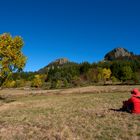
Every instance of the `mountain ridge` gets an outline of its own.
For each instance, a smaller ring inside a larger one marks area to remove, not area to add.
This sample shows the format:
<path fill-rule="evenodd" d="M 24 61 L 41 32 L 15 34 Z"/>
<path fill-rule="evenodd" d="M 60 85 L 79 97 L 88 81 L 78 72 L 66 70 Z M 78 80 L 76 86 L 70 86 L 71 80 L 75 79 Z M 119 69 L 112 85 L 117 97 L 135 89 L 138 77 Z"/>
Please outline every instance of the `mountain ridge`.
<path fill-rule="evenodd" d="M 140 55 L 134 55 L 134 53 L 132 52 L 130 52 L 126 49 L 122 47 L 117 47 L 105 54 L 103 62 L 104 61 L 108 61 L 123 60 L 137 60 L 139 59 L 140 61 Z M 42 68 L 37 71 L 40 73 L 44 73 L 50 69 L 50 68 L 54 69 L 54 67 L 60 68 L 66 66 L 68 66 L 72 64 L 78 64 L 78 63 L 70 61 L 68 58 L 62 57 L 60 58 L 59 58 L 49 63 L 49 64 Z"/>
<path fill-rule="evenodd" d="M 65 58 L 61 57 L 63 58 L 59 58 L 49 63 L 49 64 L 42 68 L 37 71 L 40 73 L 44 73 L 50 69 L 54 69 L 55 67 L 60 68 L 65 66 L 74 65 L 72 64 L 76 65 L 78 63 L 70 61 L 69 59 Z"/>
<path fill-rule="evenodd" d="M 131 51 L 130 53 L 127 49 L 120 47 L 116 48 L 115 48 L 107 53 L 104 57 L 104 60 L 108 60 L 111 61 L 119 59 L 124 59 L 122 60 L 129 59 L 133 59 L 134 55 L 135 56 Z"/>

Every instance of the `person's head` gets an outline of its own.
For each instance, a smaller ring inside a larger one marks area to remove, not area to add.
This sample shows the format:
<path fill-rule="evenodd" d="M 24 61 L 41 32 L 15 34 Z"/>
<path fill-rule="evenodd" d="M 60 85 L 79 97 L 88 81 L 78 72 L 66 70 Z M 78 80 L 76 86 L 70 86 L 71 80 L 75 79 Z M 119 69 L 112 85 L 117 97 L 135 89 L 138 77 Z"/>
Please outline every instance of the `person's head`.
<path fill-rule="evenodd" d="M 130 93 L 135 95 L 140 93 L 138 89 L 136 88 L 135 88 L 131 91 L 132 92 Z"/>

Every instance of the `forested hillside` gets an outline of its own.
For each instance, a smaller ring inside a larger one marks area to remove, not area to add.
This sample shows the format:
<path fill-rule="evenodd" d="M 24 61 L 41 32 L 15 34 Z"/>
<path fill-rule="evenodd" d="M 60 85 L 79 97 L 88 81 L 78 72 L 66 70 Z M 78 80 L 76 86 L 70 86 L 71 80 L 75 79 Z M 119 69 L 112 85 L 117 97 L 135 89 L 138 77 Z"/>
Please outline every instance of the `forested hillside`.
<path fill-rule="evenodd" d="M 25 72 L 15 73 L 9 78 L 9 82 L 5 83 L 4 87 L 26 87 L 24 86 L 31 87 L 42 87 L 46 89 L 57 88 L 64 88 L 80 86 L 94 85 L 115 84 L 139 84 L 140 82 L 140 59 L 139 55 L 135 55 L 131 52 L 123 48 L 115 48 L 115 49 L 109 52 L 105 55 L 104 60 L 101 61 L 97 63 L 88 63 L 90 62 L 76 63 L 72 62 L 66 58 L 61 58 L 54 61 L 49 64 L 43 68 L 35 72 Z"/>

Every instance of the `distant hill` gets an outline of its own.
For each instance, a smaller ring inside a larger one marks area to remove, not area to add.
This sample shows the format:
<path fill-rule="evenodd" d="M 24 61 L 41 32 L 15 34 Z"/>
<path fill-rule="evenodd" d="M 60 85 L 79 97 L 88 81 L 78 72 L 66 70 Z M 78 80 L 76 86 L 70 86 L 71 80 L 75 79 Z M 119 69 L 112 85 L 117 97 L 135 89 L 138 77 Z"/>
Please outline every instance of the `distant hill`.
<path fill-rule="evenodd" d="M 63 67 L 67 67 L 71 65 L 77 65 L 77 63 L 73 62 L 72 62 L 66 58 L 58 58 L 60 59 L 55 59 L 57 60 L 53 61 L 43 68 L 42 68 L 37 72 L 40 73 L 46 73 L 48 70 L 52 68 L 53 69 L 55 67 L 59 68 Z"/>
<path fill-rule="evenodd" d="M 65 64 L 71 62 L 66 58 L 60 58 L 58 59 L 57 59 L 54 61 L 48 64 L 48 67 L 56 65 L 59 66 L 61 66 Z"/>
<path fill-rule="evenodd" d="M 140 62 L 140 55 L 134 55 L 133 52 L 129 52 L 127 49 L 123 48 L 119 48 L 121 47 L 117 48 L 116 48 L 107 53 L 104 57 L 104 60 L 107 61 L 123 60 L 135 60 L 139 62 Z M 47 73 L 50 69 L 54 69 L 55 67 L 60 68 L 69 67 L 77 65 L 79 65 L 78 63 L 72 62 L 66 58 L 58 58 L 60 59 L 55 59 L 57 60 L 53 61 L 46 66 L 37 71 L 39 73 Z"/>
<path fill-rule="evenodd" d="M 128 51 L 127 49 L 123 48 L 116 48 L 106 54 L 104 58 L 106 60 L 113 61 L 114 60 L 121 59 L 125 60 L 126 59 L 133 59 L 135 56 L 133 53 Z"/>

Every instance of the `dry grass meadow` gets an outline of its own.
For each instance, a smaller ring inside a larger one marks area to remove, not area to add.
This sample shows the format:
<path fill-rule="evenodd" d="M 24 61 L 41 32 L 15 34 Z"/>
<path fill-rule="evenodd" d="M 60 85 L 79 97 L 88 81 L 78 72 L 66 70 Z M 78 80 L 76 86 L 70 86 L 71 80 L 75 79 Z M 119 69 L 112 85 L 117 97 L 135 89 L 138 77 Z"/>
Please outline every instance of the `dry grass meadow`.
<path fill-rule="evenodd" d="M 97 140 L 140 140 L 140 115 L 135 115 L 124 112 L 113 111 L 120 108 L 122 104 L 122 101 L 128 99 L 130 96 L 130 90 L 137 86 L 120 86 L 96 87 L 92 86 L 94 87 L 76 88 L 77 89 L 59 90 L 48 91 L 42 90 L 33 90 L 5 89 L 0 91 L 1 96 L 0 103 L 0 139 L 3 140 Z"/>

